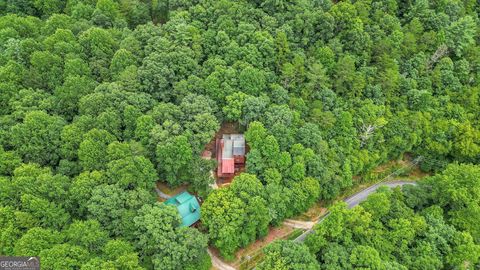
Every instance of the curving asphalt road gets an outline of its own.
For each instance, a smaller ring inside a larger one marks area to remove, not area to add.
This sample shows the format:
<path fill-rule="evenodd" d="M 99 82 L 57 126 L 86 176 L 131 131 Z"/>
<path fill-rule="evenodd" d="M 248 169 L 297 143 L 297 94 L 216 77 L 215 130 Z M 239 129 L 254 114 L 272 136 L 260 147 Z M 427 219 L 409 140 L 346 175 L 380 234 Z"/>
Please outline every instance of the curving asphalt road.
<path fill-rule="evenodd" d="M 368 195 L 375 191 L 380 187 L 382 186 L 386 186 L 392 188 L 399 186 L 407 185 L 409 184 L 414 185 L 417 183 L 410 181 L 390 181 L 392 182 L 387 182 L 376 184 L 365 189 L 348 198 L 344 200 L 347 204 L 348 208 L 352 208 L 357 205 L 363 201 L 367 199 Z"/>
<path fill-rule="evenodd" d="M 392 188 L 399 186 L 408 185 L 416 185 L 416 183 L 411 181 L 392 181 L 390 182 L 385 182 L 376 184 L 369 187 L 357 193 L 352 196 L 345 199 L 344 202 L 346 202 L 348 208 L 352 208 L 357 205 L 363 201 L 367 199 L 368 196 L 382 186 L 386 186 Z M 313 228 L 311 228 L 303 233 L 303 234 L 294 239 L 295 242 L 303 242 L 307 236 L 313 232 Z M 316 223 L 317 224 L 321 223 L 329 214 L 329 212 L 319 219 Z"/>

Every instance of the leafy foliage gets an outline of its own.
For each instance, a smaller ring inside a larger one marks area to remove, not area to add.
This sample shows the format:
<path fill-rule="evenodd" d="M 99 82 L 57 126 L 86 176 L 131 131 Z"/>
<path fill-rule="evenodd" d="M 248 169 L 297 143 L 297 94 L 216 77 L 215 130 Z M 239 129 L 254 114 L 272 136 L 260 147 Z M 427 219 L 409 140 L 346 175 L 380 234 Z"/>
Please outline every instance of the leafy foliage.
<path fill-rule="evenodd" d="M 319 269 L 320 266 L 313 255 L 309 253 L 308 248 L 304 245 L 293 242 L 291 241 L 279 240 L 269 245 L 265 250 L 266 256 L 258 267 L 259 270 L 268 269 L 284 270 L 293 269 L 306 269 L 304 270 L 313 269 Z"/>
<path fill-rule="evenodd" d="M 454 163 L 478 164 L 480 156 L 479 97 L 480 59 L 478 1 L 428 0 L 409 1 L 351 0 L 342 1 L 228 0 L 177 1 L 151 0 L 0 0 L 0 254 L 9 255 L 41 254 L 44 269 L 207 269 L 210 263 L 205 251 L 207 240 L 230 259 L 237 249 L 265 236 L 269 227 L 305 211 L 318 200 L 333 200 L 356 182 L 362 182 L 378 165 L 406 155 L 422 158 L 421 169 L 433 173 L 443 172 L 408 192 L 379 193 L 357 210 L 336 209 L 328 239 L 320 238 L 310 249 L 319 259 L 320 267 L 340 269 L 359 268 L 479 268 L 474 255 L 480 235 L 476 222 L 479 218 L 476 165 L 448 165 Z M 248 144 L 246 173 L 238 175 L 230 187 L 211 191 L 213 162 L 202 159 L 200 155 L 225 121 L 239 122 Z M 156 204 L 154 186 L 160 180 L 172 186 L 185 185 L 203 200 L 201 229 L 180 229 L 174 212 Z M 271 248 L 263 267 L 284 269 L 317 267 L 303 248 L 280 242 Z M 381 233 L 382 240 L 346 230 L 356 226 Z M 165 246 L 153 245 L 153 239 L 165 242 Z M 172 220 L 159 222 L 155 214 Z M 38 237 L 30 249 L 25 243 Z M 433 238 L 446 243 L 442 247 Z"/>
<path fill-rule="evenodd" d="M 344 204 L 337 204 L 331 210 L 331 214 L 315 229 L 315 233 L 309 236 L 306 243 L 312 253 L 316 254 L 321 267 L 330 268 L 341 267 L 345 269 L 367 268 L 376 269 L 386 269 L 393 266 L 399 269 L 448 269 L 452 268 L 469 269 L 478 264 L 480 247 L 477 237 L 478 232 L 474 223 L 475 218 L 469 214 L 460 214 L 456 211 L 467 211 L 474 214 L 479 201 L 472 192 L 479 187 L 478 166 L 468 165 L 450 165 L 443 173 L 430 177 L 419 183 L 419 186 L 407 186 L 402 192 L 399 188 L 391 191 L 386 188 L 372 195 L 360 205 L 350 210 L 346 209 Z M 464 200 L 460 208 L 452 208 L 450 192 L 464 194 L 464 196 L 454 196 Z M 442 194 L 433 193 L 441 190 Z"/>

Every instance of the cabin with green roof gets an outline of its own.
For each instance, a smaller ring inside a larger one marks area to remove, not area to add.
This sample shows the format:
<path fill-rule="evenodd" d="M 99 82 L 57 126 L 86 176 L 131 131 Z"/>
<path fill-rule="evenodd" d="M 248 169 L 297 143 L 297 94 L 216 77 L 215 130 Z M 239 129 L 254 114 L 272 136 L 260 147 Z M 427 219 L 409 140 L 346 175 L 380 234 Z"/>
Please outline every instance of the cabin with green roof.
<path fill-rule="evenodd" d="M 168 199 L 164 204 L 176 206 L 179 212 L 182 219 L 182 228 L 183 226 L 187 227 L 190 226 L 196 222 L 200 219 L 200 206 L 198 201 L 196 197 L 185 191 L 178 194 Z"/>

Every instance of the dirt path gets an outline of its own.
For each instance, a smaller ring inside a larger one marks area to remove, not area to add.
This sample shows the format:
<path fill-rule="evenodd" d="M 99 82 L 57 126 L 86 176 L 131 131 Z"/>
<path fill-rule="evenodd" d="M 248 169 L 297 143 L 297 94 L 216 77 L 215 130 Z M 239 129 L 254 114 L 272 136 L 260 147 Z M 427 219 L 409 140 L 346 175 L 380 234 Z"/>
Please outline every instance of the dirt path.
<path fill-rule="evenodd" d="M 236 269 L 222 261 L 222 260 L 215 255 L 215 253 L 210 250 L 210 247 L 207 251 L 211 258 L 213 267 L 216 269 L 221 270 L 236 270 Z"/>
<path fill-rule="evenodd" d="M 316 223 L 317 222 L 309 221 L 303 221 L 287 219 L 288 220 L 285 220 L 283 224 L 294 228 L 303 229 L 307 230 L 312 228 Z"/>
<path fill-rule="evenodd" d="M 155 186 L 155 190 L 157 194 L 160 198 L 164 199 L 168 200 L 167 199 L 171 198 L 171 196 L 162 192 L 157 186 Z"/>

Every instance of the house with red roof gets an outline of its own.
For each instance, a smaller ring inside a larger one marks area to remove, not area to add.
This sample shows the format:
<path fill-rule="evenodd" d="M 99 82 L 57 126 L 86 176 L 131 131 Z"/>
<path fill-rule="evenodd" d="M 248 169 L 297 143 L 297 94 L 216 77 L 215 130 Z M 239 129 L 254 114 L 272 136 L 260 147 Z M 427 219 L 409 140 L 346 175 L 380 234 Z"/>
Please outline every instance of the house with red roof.
<path fill-rule="evenodd" d="M 217 176 L 226 178 L 234 176 L 237 167 L 245 165 L 245 139 L 243 134 L 223 134 L 222 139 L 217 139 L 216 148 L 217 152 L 216 154 L 218 166 L 217 171 Z"/>

